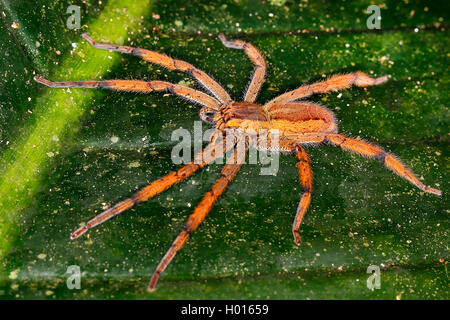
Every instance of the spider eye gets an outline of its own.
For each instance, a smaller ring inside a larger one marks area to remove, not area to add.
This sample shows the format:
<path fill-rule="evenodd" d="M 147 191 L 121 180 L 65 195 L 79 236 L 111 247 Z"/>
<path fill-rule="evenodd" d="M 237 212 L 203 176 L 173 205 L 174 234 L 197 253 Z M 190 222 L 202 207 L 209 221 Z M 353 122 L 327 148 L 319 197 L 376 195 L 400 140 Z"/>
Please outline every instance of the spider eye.
<path fill-rule="evenodd" d="M 207 123 L 208 123 L 212 125 L 216 124 L 215 123 L 214 118 L 216 116 L 216 112 L 210 111 L 200 111 L 200 118 Z"/>

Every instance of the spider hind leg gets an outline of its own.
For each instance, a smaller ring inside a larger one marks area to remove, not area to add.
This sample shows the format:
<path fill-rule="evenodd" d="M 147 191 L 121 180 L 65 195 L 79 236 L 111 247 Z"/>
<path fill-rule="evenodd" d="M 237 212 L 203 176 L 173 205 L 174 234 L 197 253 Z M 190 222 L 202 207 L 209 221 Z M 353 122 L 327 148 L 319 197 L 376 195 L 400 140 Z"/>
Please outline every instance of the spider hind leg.
<path fill-rule="evenodd" d="M 364 87 L 376 85 L 379 85 L 389 80 L 389 76 L 382 76 L 377 78 L 373 78 L 362 72 L 356 72 L 354 73 L 334 75 L 324 81 L 318 82 L 311 84 L 304 85 L 294 90 L 282 94 L 265 104 L 264 109 L 269 110 L 274 104 L 293 101 L 305 98 L 318 93 L 327 93 L 332 91 L 336 91 L 349 88 L 353 85 L 360 87 Z"/>
<path fill-rule="evenodd" d="M 297 158 L 298 160 L 297 165 L 300 182 L 303 189 L 303 193 L 299 202 L 296 215 L 294 221 L 292 228 L 294 239 L 297 245 L 301 245 L 301 240 L 299 232 L 299 229 L 305 214 L 309 206 L 311 201 L 312 181 L 312 171 L 310 165 L 310 161 L 305 149 L 298 144 L 296 148 L 297 154 Z"/>
<path fill-rule="evenodd" d="M 341 148 L 346 151 L 351 151 L 380 161 L 389 169 L 399 176 L 407 180 L 418 188 L 426 192 L 440 196 L 442 193 L 440 190 L 433 188 L 422 183 L 412 170 L 408 168 L 398 159 L 393 155 L 384 151 L 383 149 L 361 140 L 352 138 L 349 138 L 339 134 L 328 134 L 324 138 L 332 144 Z"/>

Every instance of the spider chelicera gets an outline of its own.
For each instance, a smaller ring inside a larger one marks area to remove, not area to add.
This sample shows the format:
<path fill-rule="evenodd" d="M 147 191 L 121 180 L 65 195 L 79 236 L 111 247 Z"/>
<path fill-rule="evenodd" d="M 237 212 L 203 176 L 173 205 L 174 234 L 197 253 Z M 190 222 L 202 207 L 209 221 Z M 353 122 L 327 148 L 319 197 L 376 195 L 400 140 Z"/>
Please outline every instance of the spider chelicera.
<path fill-rule="evenodd" d="M 160 275 L 211 210 L 215 201 L 224 191 L 239 169 L 248 147 L 256 147 L 259 132 L 275 129 L 280 133 L 278 144 L 268 144 L 264 151 L 294 153 L 298 160 L 297 166 L 303 192 L 297 210 L 292 229 L 295 242 L 300 245 L 299 229 L 305 213 L 310 204 L 312 187 L 312 173 L 308 156 L 302 145 L 326 143 L 381 161 L 385 166 L 423 191 L 441 196 L 441 191 L 425 185 L 396 157 L 380 148 L 364 141 L 339 134 L 334 113 L 324 106 L 312 102 L 298 101 L 317 93 L 325 93 L 348 88 L 354 85 L 362 87 L 382 84 L 388 80 L 388 76 L 373 78 L 362 72 L 358 72 L 333 76 L 324 81 L 302 86 L 279 96 L 263 105 L 256 104 L 255 101 L 265 77 L 266 64 L 262 55 L 252 44 L 239 40 L 227 40 L 223 34 L 218 35 L 220 39 L 227 48 L 244 50 L 256 68 L 244 97 L 244 102 L 235 102 L 220 84 L 205 73 L 187 62 L 171 58 L 166 55 L 144 49 L 118 45 L 98 43 L 84 33 L 83 38 L 96 48 L 131 54 L 168 69 L 186 72 L 195 78 L 210 94 L 205 93 L 188 87 L 163 81 L 114 80 L 98 81 L 70 81 L 52 82 L 40 77 L 34 77 L 37 82 L 53 88 L 101 88 L 122 91 L 145 93 L 160 91 L 166 91 L 204 106 L 199 111 L 200 118 L 223 133 L 230 128 L 247 135 L 244 152 L 233 151 L 234 162 L 226 164 L 219 178 L 210 191 L 206 194 L 189 218 L 184 228 L 175 240 L 158 265 L 149 283 L 148 291 L 154 290 Z M 223 142 L 223 138 L 212 139 L 202 152 L 194 156 L 194 161 L 148 185 L 129 198 L 104 211 L 73 232 L 69 238 L 76 239 L 92 228 L 130 208 L 137 203 L 145 201 L 161 193 L 226 153 L 232 148 L 232 144 L 227 147 L 217 147 Z M 243 141 L 238 135 L 236 142 Z M 247 139 L 249 134 L 256 139 Z"/>

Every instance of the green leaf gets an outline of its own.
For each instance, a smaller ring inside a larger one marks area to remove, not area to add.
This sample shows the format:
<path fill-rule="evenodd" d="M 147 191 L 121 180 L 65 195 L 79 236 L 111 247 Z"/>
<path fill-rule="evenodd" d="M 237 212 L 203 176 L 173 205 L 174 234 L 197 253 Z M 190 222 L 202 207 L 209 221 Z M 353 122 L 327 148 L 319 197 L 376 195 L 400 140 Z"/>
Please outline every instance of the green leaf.
<path fill-rule="evenodd" d="M 381 30 L 367 30 L 367 1 L 299 1 L 225 1 L 215 5 L 207 1 L 87 1 L 81 3 L 82 30 L 66 29 L 67 8 L 73 1 L 43 1 L 38 5 L 25 1 L 1 0 L 0 88 L 0 298 L 89 299 L 93 298 L 198 299 L 448 299 L 448 159 L 449 95 L 448 15 L 444 1 L 374 2 L 381 7 Z M 219 32 L 251 42 L 263 52 L 269 68 L 258 102 L 262 103 L 304 83 L 312 83 L 332 74 L 360 71 L 376 76 L 391 74 L 390 81 L 380 86 L 345 90 L 311 98 L 336 112 L 341 132 L 373 142 L 401 158 L 425 183 L 442 189 L 443 197 L 432 196 L 415 188 L 376 162 L 327 145 L 308 149 L 314 170 L 313 199 L 301 228 L 302 246 L 297 248 L 292 238 L 291 227 L 301 192 L 293 155 L 280 156 L 280 169 L 275 177 L 259 175 L 261 166 L 244 165 L 212 211 L 164 273 L 154 294 L 145 291 L 149 277 L 196 205 L 218 177 L 222 166 L 214 163 L 154 199 L 137 206 L 72 242 L 68 236 L 77 226 L 156 179 L 177 168 L 171 161 L 172 131 L 181 127 L 193 132 L 194 121 L 198 120 L 198 106 L 161 94 L 142 95 L 82 89 L 49 89 L 31 80 L 37 74 L 56 80 L 135 79 L 194 83 L 187 74 L 167 71 L 128 55 L 93 49 L 79 35 L 86 31 L 96 40 L 151 49 L 192 63 L 218 80 L 239 101 L 254 67 L 242 51 L 226 49 L 216 37 Z M 79 265 L 83 275 L 80 290 L 69 290 L 66 285 L 68 266 Z M 381 267 L 381 288 L 373 291 L 366 288 L 367 268 L 373 264 Z"/>

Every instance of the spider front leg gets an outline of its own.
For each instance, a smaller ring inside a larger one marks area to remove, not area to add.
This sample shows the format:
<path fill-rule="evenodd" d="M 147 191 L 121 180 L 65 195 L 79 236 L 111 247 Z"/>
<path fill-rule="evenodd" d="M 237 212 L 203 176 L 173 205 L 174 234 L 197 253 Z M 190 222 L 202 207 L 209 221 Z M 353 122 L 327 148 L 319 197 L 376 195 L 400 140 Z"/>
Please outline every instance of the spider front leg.
<path fill-rule="evenodd" d="M 224 191 L 228 185 L 238 172 L 245 158 L 245 154 L 248 147 L 247 144 L 243 153 L 241 148 L 236 148 L 234 152 L 234 160 L 232 164 L 227 164 L 222 171 L 221 176 L 216 182 L 210 191 L 206 193 L 204 197 L 194 211 L 189 217 L 184 229 L 177 237 L 160 262 L 152 276 L 147 291 L 154 291 L 156 287 L 160 274 L 166 269 L 176 254 L 184 245 L 187 241 L 191 233 L 195 231 L 200 224 L 206 217 L 212 208 L 214 203 L 217 199 Z"/>
<path fill-rule="evenodd" d="M 120 52 L 135 55 L 146 61 L 162 66 L 170 70 L 175 70 L 189 73 L 203 86 L 219 100 L 223 103 L 230 103 L 232 100 L 229 94 L 225 90 L 225 89 L 203 71 L 184 61 L 175 59 L 163 54 L 145 49 L 137 48 L 126 46 L 102 43 L 95 42 L 88 34 L 82 34 L 82 37 L 88 41 L 95 48 Z"/>
<path fill-rule="evenodd" d="M 362 72 L 356 72 L 347 74 L 331 76 L 329 79 L 309 85 L 304 85 L 296 89 L 283 94 L 265 104 L 264 108 L 267 110 L 274 104 L 284 102 L 288 102 L 308 97 L 317 93 L 326 93 L 348 88 L 354 85 L 359 87 L 363 87 L 382 84 L 388 80 L 389 76 L 384 76 L 376 78 L 372 78 Z"/>
<path fill-rule="evenodd" d="M 266 70 L 266 64 L 264 59 L 261 53 L 252 45 L 248 43 L 241 40 L 227 40 L 223 34 L 219 34 L 219 38 L 223 44 L 225 46 L 229 48 L 244 50 L 247 55 L 253 63 L 255 65 L 255 69 L 251 80 L 245 95 L 244 100 L 246 102 L 254 102 L 259 92 L 264 81 L 265 74 Z"/>
<path fill-rule="evenodd" d="M 202 92 L 189 87 L 162 81 L 149 81 L 149 82 L 137 80 L 115 80 L 93 81 L 60 81 L 54 82 L 35 76 L 34 80 L 49 87 L 56 88 L 100 88 L 118 91 L 144 93 L 148 93 L 162 91 L 167 91 L 186 99 L 200 104 L 206 106 L 218 111 L 222 104 L 216 99 Z"/>
<path fill-rule="evenodd" d="M 292 228 L 294 239 L 297 245 L 301 245 L 301 240 L 299 230 L 301 224 L 304 216 L 309 206 L 311 201 L 312 181 L 312 171 L 310 165 L 310 161 L 305 149 L 298 144 L 296 147 L 296 155 L 298 160 L 297 165 L 300 182 L 303 189 L 303 193 L 297 209 L 297 211 Z"/>
<path fill-rule="evenodd" d="M 372 158 L 380 160 L 385 166 L 396 174 L 405 179 L 423 191 L 440 196 L 443 193 L 439 190 L 423 184 L 414 173 L 413 171 L 408 168 L 398 159 L 393 155 L 384 151 L 384 150 L 359 139 L 349 138 L 339 134 L 325 134 L 325 139 L 334 145 L 342 148 L 343 150 L 350 151 Z"/>
<path fill-rule="evenodd" d="M 155 181 L 142 189 L 130 198 L 125 200 L 106 210 L 101 213 L 73 232 L 70 237 L 72 240 L 78 238 L 89 230 L 101 224 L 134 206 L 135 204 L 146 201 L 163 192 L 182 180 L 185 179 L 193 174 L 199 169 L 205 166 L 223 155 L 232 148 L 232 145 L 226 144 L 222 138 L 218 138 L 206 146 L 202 152 L 194 156 L 194 161 L 186 165 L 175 172 L 173 172 Z"/>

